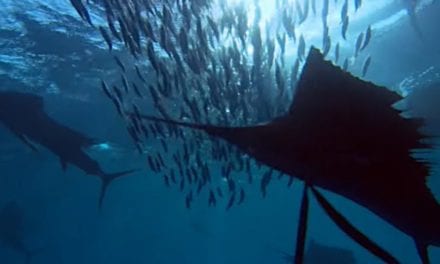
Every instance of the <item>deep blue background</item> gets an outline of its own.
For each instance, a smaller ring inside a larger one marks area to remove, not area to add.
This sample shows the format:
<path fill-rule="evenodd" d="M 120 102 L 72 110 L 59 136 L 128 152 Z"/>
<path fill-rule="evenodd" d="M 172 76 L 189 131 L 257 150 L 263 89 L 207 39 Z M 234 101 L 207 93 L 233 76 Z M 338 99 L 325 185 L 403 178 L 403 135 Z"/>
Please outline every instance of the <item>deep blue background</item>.
<path fill-rule="evenodd" d="M 119 179 L 110 187 L 101 212 L 97 211 L 98 180 L 71 166 L 64 174 L 56 157 L 42 148 L 39 153 L 33 153 L 9 132 L 0 127 L 0 206 L 15 199 L 23 208 L 26 219 L 26 242 L 30 248 L 44 248 L 32 263 L 215 263 L 284 263 L 280 251 L 293 252 L 298 214 L 301 185 L 298 181 L 289 190 L 286 186 L 287 178 L 270 184 L 268 197 L 262 200 L 258 184 L 247 188 L 246 203 L 225 213 L 223 204 L 216 208 L 208 208 L 205 199 L 196 200 L 191 210 L 185 210 L 183 193 L 165 188 L 162 178 L 147 169 L 145 156 L 137 154 L 126 133 L 121 120 L 99 89 L 99 77 L 116 78 L 118 70 L 102 43 L 97 32 L 78 20 L 72 7 L 60 9 L 50 4 L 33 6 L 1 0 L 5 20 L 0 29 L 0 89 L 9 89 L 39 93 L 45 97 L 47 112 L 59 121 L 96 138 L 111 143 L 114 148 L 106 151 L 96 151 L 91 154 L 101 162 L 106 171 L 114 171 L 133 167 L 142 169 L 139 173 Z M 375 35 L 368 50 L 373 60 L 367 79 L 394 89 L 404 80 L 410 77 L 420 82 L 438 78 L 440 71 L 440 32 L 439 21 L 440 7 L 438 3 L 419 12 L 420 22 L 427 38 L 423 43 L 417 38 L 405 18 Z M 418 259 L 412 240 L 361 207 L 328 193 L 343 213 L 372 238 L 406 263 L 417 263 Z M 353 250 L 359 263 L 377 263 L 376 259 L 340 232 L 323 213 L 312 198 L 310 237 L 319 242 Z M 0 263 L 24 263 L 24 257 L 7 247 L 0 247 Z M 431 175 L 430 184 L 434 191 L 439 192 L 440 175 Z M 440 263 L 440 249 L 433 247 L 430 251 L 433 263 Z M 428 77 L 417 77 L 422 72 L 433 66 Z M 124 51 L 118 51 L 123 59 L 131 60 Z M 358 75 L 360 65 L 356 64 L 351 70 Z M 39 12 L 50 18 L 46 20 L 38 18 Z M 437 149 L 432 159 L 440 160 Z M 152 107 L 147 105 L 142 108 L 147 112 Z"/>

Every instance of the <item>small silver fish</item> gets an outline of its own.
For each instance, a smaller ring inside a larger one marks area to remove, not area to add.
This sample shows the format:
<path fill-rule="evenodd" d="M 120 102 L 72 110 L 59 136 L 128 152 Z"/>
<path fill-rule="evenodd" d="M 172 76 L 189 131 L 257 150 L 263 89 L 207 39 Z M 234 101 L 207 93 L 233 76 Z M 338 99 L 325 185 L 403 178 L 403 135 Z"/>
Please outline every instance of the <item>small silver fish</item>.
<path fill-rule="evenodd" d="M 371 39 L 372 34 L 371 25 L 369 25 L 366 31 L 364 41 L 362 46 L 360 50 L 361 51 L 365 49 L 368 45 Z"/>
<path fill-rule="evenodd" d="M 363 65 L 362 72 L 362 76 L 363 78 L 366 74 L 368 70 L 371 63 L 371 56 L 368 56 Z"/>
<path fill-rule="evenodd" d="M 361 50 L 361 48 L 363 41 L 364 37 L 364 33 L 361 32 L 358 36 L 358 37 L 355 44 L 355 55 L 354 55 L 356 58 Z"/>

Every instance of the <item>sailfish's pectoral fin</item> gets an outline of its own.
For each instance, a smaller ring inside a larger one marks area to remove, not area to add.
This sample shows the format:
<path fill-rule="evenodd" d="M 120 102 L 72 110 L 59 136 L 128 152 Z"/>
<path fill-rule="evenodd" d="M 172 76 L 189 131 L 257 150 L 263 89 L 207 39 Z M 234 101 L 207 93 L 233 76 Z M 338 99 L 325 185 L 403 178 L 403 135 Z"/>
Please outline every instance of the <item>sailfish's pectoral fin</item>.
<path fill-rule="evenodd" d="M 296 264 L 302 264 L 304 260 L 304 251 L 306 238 L 308 219 L 309 200 L 308 195 L 308 187 L 309 187 L 306 183 L 304 186 L 303 193 L 300 210 L 300 218 L 298 226 L 297 235 L 295 255 L 294 262 Z"/>
<path fill-rule="evenodd" d="M 395 264 L 400 262 L 388 252 L 383 249 L 361 232 L 348 221 L 343 215 L 339 213 L 319 191 L 315 187 L 310 187 L 319 204 L 323 209 L 326 213 L 341 230 L 349 236 L 355 241 L 363 247 L 382 260 L 386 263 Z"/>
<path fill-rule="evenodd" d="M 17 137 L 27 146 L 33 151 L 36 152 L 38 152 L 38 150 L 36 146 L 30 141 L 24 136 L 26 135 L 16 133 Z"/>
<path fill-rule="evenodd" d="M 430 262 L 427 247 L 428 249 L 428 245 L 424 243 L 417 241 L 415 241 L 417 250 L 420 258 L 421 258 L 422 264 L 430 264 Z"/>

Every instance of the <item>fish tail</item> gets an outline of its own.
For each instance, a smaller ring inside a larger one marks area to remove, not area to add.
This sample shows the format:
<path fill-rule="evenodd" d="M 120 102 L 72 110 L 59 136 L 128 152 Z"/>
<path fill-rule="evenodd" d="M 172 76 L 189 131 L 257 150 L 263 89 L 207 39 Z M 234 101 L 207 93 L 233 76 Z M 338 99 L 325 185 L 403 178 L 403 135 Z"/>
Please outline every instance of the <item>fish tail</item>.
<path fill-rule="evenodd" d="M 100 177 L 102 181 L 102 183 L 99 198 L 99 209 L 101 209 L 106 192 L 108 188 L 108 187 L 112 181 L 122 176 L 124 176 L 132 173 L 136 171 L 135 169 L 130 169 L 132 170 L 128 170 L 120 172 L 114 173 L 104 174 Z"/>

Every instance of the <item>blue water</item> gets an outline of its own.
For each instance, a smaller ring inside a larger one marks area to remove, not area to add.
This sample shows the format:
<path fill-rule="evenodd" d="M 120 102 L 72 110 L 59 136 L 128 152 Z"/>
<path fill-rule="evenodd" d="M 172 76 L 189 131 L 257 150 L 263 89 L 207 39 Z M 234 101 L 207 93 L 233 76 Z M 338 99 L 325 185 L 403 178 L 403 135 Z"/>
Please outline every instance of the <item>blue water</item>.
<path fill-rule="evenodd" d="M 38 153 L 32 152 L 7 130 L 0 126 L 0 207 L 13 199 L 22 207 L 25 220 L 25 242 L 29 248 L 40 249 L 30 263 L 108 263 L 285 263 L 281 251 L 293 254 L 294 250 L 302 185 L 296 181 L 291 188 L 286 187 L 287 179 L 273 180 L 268 188 L 268 196 L 263 199 L 257 184 L 245 186 L 246 198 L 245 203 L 225 212 L 225 201 L 220 201 L 218 207 L 208 207 L 205 199 L 196 199 L 190 210 L 185 208 L 185 196 L 175 188 L 166 188 L 162 178 L 148 169 L 145 155 L 137 152 L 125 130 L 124 124 L 100 89 L 99 77 L 108 80 L 119 78 L 119 70 L 97 30 L 84 23 L 67 0 L 27 1 L 0 0 L 0 89 L 37 93 L 45 98 L 46 112 L 56 120 L 108 144 L 109 148 L 94 148 L 88 152 L 108 171 L 139 167 L 139 172 L 117 180 L 110 186 L 101 212 L 97 208 L 99 181 L 72 166 L 63 172 L 57 158 L 42 147 Z M 365 53 L 372 56 L 372 64 L 365 79 L 386 86 L 403 94 L 414 87 L 440 79 L 440 51 L 439 2 L 420 7 L 417 14 L 426 37 L 422 42 L 411 28 L 408 18 L 393 1 L 374 0 L 364 4 L 349 34 L 349 40 L 342 43 L 344 58 L 352 51 L 357 34 L 372 24 L 374 35 Z M 326 196 L 360 229 L 404 263 L 420 263 L 411 238 L 356 204 L 330 193 Z M 320 209 L 315 200 L 311 199 L 309 237 L 323 244 L 352 250 L 358 263 L 380 263 L 377 259 L 342 233 Z M 0 263 L 24 263 L 24 256 L 5 245 L 0 245 Z M 436 165 L 428 182 L 434 193 L 440 193 L 440 176 Z M 320 30 L 304 24 L 308 46 L 315 43 Z M 121 45 L 116 52 L 129 66 L 133 59 Z M 440 263 L 440 248 L 429 249 L 432 263 Z M 362 62 L 355 61 L 348 70 L 360 77 Z M 434 149 L 431 159 L 440 161 L 440 150 Z M 142 105 L 143 112 L 153 111 L 153 105 Z M 91 17 L 96 21 L 101 21 L 98 12 Z M 147 150 L 152 151 L 159 146 L 151 144 Z M 339 32 L 332 32 L 334 39 L 339 38 Z M 256 174 L 265 172 L 253 168 Z"/>

